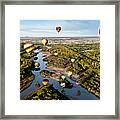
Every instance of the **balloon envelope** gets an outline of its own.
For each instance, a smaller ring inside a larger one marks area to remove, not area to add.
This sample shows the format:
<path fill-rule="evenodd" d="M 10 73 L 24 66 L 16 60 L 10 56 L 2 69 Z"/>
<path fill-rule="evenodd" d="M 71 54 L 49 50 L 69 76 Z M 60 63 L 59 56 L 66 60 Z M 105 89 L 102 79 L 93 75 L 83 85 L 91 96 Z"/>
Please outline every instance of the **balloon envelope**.
<path fill-rule="evenodd" d="M 49 84 L 49 80 L 48 79 L 44 79 L 42 82 L 43 85 L 48 85 Z"/>
<path fill-rule="evenodd" d="M 43 40 L 42 38 L 42 43 L 43 45 L 47 45 L 48 41 L 48 40 L 44 38 Z"/>
<path fill-rule="evenodd" d="M 71 62 L 74 62 L 75 60 L 76 59 L 71 59 Z"/>
<path fill-rule="evenodd" d="M 61 31 L 61 27 L 59 26 L 58 27 L 57 25 L 56 30 L 58 33 Z"/>
<path fill-rule="evenodd" d="M 35 68 L 38 68 L 40 65 L 41 64 L 36 62 L 34 65 L 35 65 Z"/>
<path fill-rule="evenodd" d="M 61 77 L 64 81 L 65 77 L 63 74 Z"/>
<path fill-rule="evenodd" d="M 55 56 L 59 55 L 57 54 L 59 53 L 54 53 Z"/>

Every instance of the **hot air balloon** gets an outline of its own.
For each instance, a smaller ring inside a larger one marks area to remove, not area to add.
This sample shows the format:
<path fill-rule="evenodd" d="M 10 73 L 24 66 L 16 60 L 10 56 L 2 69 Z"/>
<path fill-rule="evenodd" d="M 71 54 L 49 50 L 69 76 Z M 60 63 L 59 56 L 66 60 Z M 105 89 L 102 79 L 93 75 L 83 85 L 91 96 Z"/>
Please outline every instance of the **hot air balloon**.
<path fill-rule="evenodd" d="M 39 68 L 40 66 L 41 65 L 37 62 L 35 62 L 34 66 L 35 64 L 35 68 Z"/>
<path fill-rule="evenodd" d="M 64 81 L 65 77 L 63 74 L 61 77 Z"/>
<path fill-rule="evenodd" d="M 61 31 L 61 27 L 59 26 L 58 27 L 57 25 L 56 30 L 58 33 Z"/>
<path fill-rule="evenodd" d="M 60 86 L 64 88 L 65 87 L 65 83 L 64 82 L 59 84 L 61 85 Z"/>
<path fill-rule="evenodd" d="M 49 80 L 48 79 L 44 79 L 42 82 L 43 85 L 45 86 L 49 84 Z"/>
<path fill-rule="evenodd" d="M 99 29 L 99 36 L 100 34 L 100 27 Z"/>
<path fill-rule="evenodd" d="M 71 59 L 71 62 L 74 62 L 75 60 L 76 59 Z"/>
<path fill-rule="evenodd" d="M 100 28 L 98 28 L 98 34 L 100 37 Z"/>
<path fill-rule="evenodd" d="M 54 53 L 55 56 L 59 55 L 57 54 L 59 53 Z"/>
<path fill-rule="evenodd" d="M 44 38 L 43 40 L 42 38 L 42 43 L 45 47 L 46 44 L 47 46 L 48 40 Z"/>

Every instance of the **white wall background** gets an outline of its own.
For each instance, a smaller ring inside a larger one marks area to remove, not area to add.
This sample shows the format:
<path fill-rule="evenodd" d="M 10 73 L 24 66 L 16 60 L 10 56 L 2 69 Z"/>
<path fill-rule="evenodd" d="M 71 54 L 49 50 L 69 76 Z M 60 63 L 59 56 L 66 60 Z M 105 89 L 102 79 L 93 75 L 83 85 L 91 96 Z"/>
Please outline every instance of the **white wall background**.
<path fill-rule="evenodd" d="M 54 107 L 57 108 L 61 108 L 62 103 L 63 104 L 62 109 L 64 105 L 66 105 L 64 106 L 71 104 L 71 103 L 67 102 L 67 105 L 65 101 L 61 102 L 52 101 L 51 102 L 45 101 L 36 101 L 38 102 L 32 101 L 26 101 L 28 102 L 23 101 L 19 101 L 19 92 L 20 91 L 16 90 L 19 84 L 19 79 L 17 82 L 14 75 L 12 76 L 12 75 L 8 77 L 10 81 L 6 78 L 5 83 L 6 81 L 6 98 L 11 97 L 10 101 L 7 101 L 7 99 L 6 100 L 6 114 L 45 114 L 47 113 L 52 114 L 54 113 L 55 115 L 56 109 L 55 111 L 49 110 L 49 106 L 51 103 L 52 102 L 52 107 L 54 103 Z M 74 114 L 78 114 L 80 115 L 81 113 L 86 114 L 95 114 L 94 112 L 97 114 L 114 114 L 114 102 L 113 98 L 114 98 L 112 95 L 112 102 L 109 98 L 111 98 L 109 94 L 106 94 L 107 96 L 103 98 L 107 98 L 104 102 L 105 102 L 103 106 L 101 104 L 102 102 L 102 95 L 100 101 L 77 101 L 77 107 L 78 105 L 80 106 L 80 110 L 76 113 Z M 9 39 L 10 40 L 6 39 L 6 45 L 7 47 L 10 45 L 8 41 L 9 41 L 11 42 L 12 37 L 13 38 L 13 42 L 10 44 L 14 46 L 16 42 L 18 44 L 18 41 L 15 40 L 19 40 L 19 31 L 18 24 L 16 21 L 15 23 L 12 21 L 11 25 L 12 23 L 12 27 L 8 26 L 10 27 L 6 32 L 11 32 L 13 27 L 14 31 L 14 32 L 12 33 L 8 33 L 6 37 L 7 38 L 9 37 Z M 107 71 L 109 72 L 107 73 L 112 72 L 112 78 L 111 77 L 111 76 L 109 77 L 110 79 L 115 78 L 114 77 L 114 57 L 114 48 L 111 47 L 114 45 L 114 39 L 111 39 L 113 40 L 109 43 L 112 43 L 110 47 L 109 45 L 108 43 L 107 46 L 105 46 L 103 44 L 103 49 L 101 48 L 102 50 L 107 48 L 108 45 L 109 47 L 108 47 L 109 49 L 108 50 L 112 49 L 112 51 L 107 51 L 103 53 L 104 58 L 107 54 L 105 53 L 110 53 L 105 59 L 111 58 L 113 60 L 108 62 L 103 60 L 103 66 L 106 62 L 106 64 L 111 66 L 111 67 L 107 66 L 107 67 L 111 68 L 112 67 L 113 69 L 112 69 L 113 71 Z M 20 12 L 21 10 L 16 11 L 16 9 L 15 7 L 14 10 L 17 15 L 15 14 L 12 16 L 10 9 L 8 10 L 9 12 L 9 20 L 13 20 L 13 19 L 15 15 L 18 17 L 17 20 L 23 15 L 21 14 L 19 14 L 18 11 Z M 14 56 L 13 58 L 15 61 L 18 60 L 18 50 L 15 48 L 11 49 L 11 50 Z M 106 84 L 103 85 L 103 89 L 101 87 L 101 92 L 106 89 L 104 89 L 104 88 L 108 87 L 108 90 L 110 90 L 112 87 L 113 93 L 114 96 L 114 84 L 112 80 L 112 82 L 113 84 L 109 86 Z M 33 110 L 34 110 L 33 108 L 39 105 L 41 109 L 41 102 L 44 108 L 43 111 L 38 111 L 38 110 L 34 112 Z M 114 12 L 110 13 L 109 9 L 101 9 L 98 11 L 102 11 L 102 15 L 104 12 L 107 16 L 106 12 L 107 14 L 108 10 L 110 14 L 113 17 Z M 112 38 L 114 38 L 114 26 L 111 27 L 113 27 L 112 31 L 109 29 L 105 32 L 103 30 L 103 34 L 106 33 L 108 36 L 107 31 L 109 31 L 109 35 L 111 35 L 110 32 L 113 34 Z M 71 114 L 69 110 L 69 106 L 67 106 L 67 109 L 68 110 L 64 112 L 65 109 L 62 111 L 65 113 Z M 13 64 L 12 67 L 18 68 L 17 64 L 16 62 L 14 66 Z M 9 95 L 10 91 L 11 92 L 15 93 L 10 97 Z M 71 113 L 73 114 L 76 108 L 74 106 L 72 107 L 74 111 Z M 12 87 L 8 88 L 8 86 L 11 86 L 11 83 L 13 83 L 13 88 Z M 113 26 L 114 20 L 111 19 L 108 20 L 113 22 L 112 24 Z M 111 107 L 113 107 L 113 111 L 109 111 Z M 85 103 L 87 106 L 87 112 L 85 108 Z M 30 19 L 30 15 L 29 13 L 29 18 L 27 15 L 26 17 Z M 102 32 L 101 34 L 101 43 L 102 41 Z M 46 111 L 46 108 L 47 106 L 49 111 Z M 11 76 L 15 79 L 12 81 Z M 10 55 L 6 54 L 6 58 L 7 57 Z M 14 72 L 18 73 L 17 69 Z M 64 114 L 59 111 L 60 113 L 57 114 Z M 112 92 L 110 91 L 108 92 L 107 90 L 106 93 Z M 17 24 L 17 30 L 15 27 Z M 107 27 L 108 29 L 110 27 L 108 25 Z M 70 101 L 73 104 L 74 101 Z M 6 70 L 6 75 L 8 75 L 7 72 Z M 87 17 L 90 19 L 90 16 Z M 13 81 L 16 82 L 14 84 Z M 13 108 L 12 110 L 11 112 L 11 108 Z M 25 10 L 26 12 L 26 9 L 23 10 L 23 11 Z M 7 52 L 9 53 L 8 49 Z M 81 112 L 84 111 L 85 113 Z M 111 25 L 110 22 L 109 25 Z M 14 33 L 15 31 L 17 32 L 15 33 Z M 107 41 L 106 41 L 107 43 L 109 42 Z M 107 69 L 108 70 L 106 67 L 105 70 Z M 94 110 L 92 109 L 95 109 L 95 112 Z M 105 18 L 107 19 L 106 16 Z M 106 28 L 105 25 L 104 27 Z M 110 55 L 112 54 L 113 56 Z M 6 63 L 8 62 L 7 60 Z M 16 78 L 18 77 L 17 75 Z M 75 103 L 76 105 L 76 100 Z M 96 107 L 96 109 L 94 108 L 95 107 Z M 21 8 L 23 9 L 23 7 Z M 93 16 L 92 14 L 91 16 Z M 8 21 L 6 22 L 8 23 Z M 102 42 L 101 45 L 102 46 Z M 15 67 L 16 65 L 17 67 Z M 111 83 L 110 81 L 109 83 Z M 84 105 L 82 105 L 83 103 Z M 91 106 L 92 104 L 92 108 Z M 24 110 L 23 108 L 24 106 Z M 109 110 L 108 108 L 109 106 Z M 71 14 L 70 15 L 71 17 Z M 102 60 L 101 61 L 102 63 Z M 33 105 L 35 106 L 32 106 Z M 78 108 L 77 109 L 78 111 Z M 18 112 L 20 113 L 17 113 Z M 106 113 L 107 112 L 109 113 Z"/>

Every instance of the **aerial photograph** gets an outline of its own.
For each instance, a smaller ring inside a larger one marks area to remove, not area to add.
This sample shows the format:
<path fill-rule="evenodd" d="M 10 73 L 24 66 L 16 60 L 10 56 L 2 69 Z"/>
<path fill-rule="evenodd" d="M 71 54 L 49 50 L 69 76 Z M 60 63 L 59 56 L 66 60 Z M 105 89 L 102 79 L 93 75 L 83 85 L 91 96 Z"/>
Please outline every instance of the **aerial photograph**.
<path fill-rule="evenodd" d="M 100 20 L 20 20 L 20 78 L 20 100 L 100 100 Z"/>

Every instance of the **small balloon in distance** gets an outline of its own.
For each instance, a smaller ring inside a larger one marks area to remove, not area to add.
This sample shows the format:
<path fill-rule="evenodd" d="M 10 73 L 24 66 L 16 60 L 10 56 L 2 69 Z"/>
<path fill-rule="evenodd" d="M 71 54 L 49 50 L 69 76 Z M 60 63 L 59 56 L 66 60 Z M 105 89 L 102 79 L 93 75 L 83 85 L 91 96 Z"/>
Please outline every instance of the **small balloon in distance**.
<path fill-rule="evenodd" d="M 58 33 L 61 31 L 61 27 L 59 26 L 58 27 L 57 25 L 56 30 Z"/>
<path fill-rule="evenodd" d="M 44 38 L 42 40 L 42 44 L 45 45 L 49 44 L 48 43 L 48 40 Z"/>

